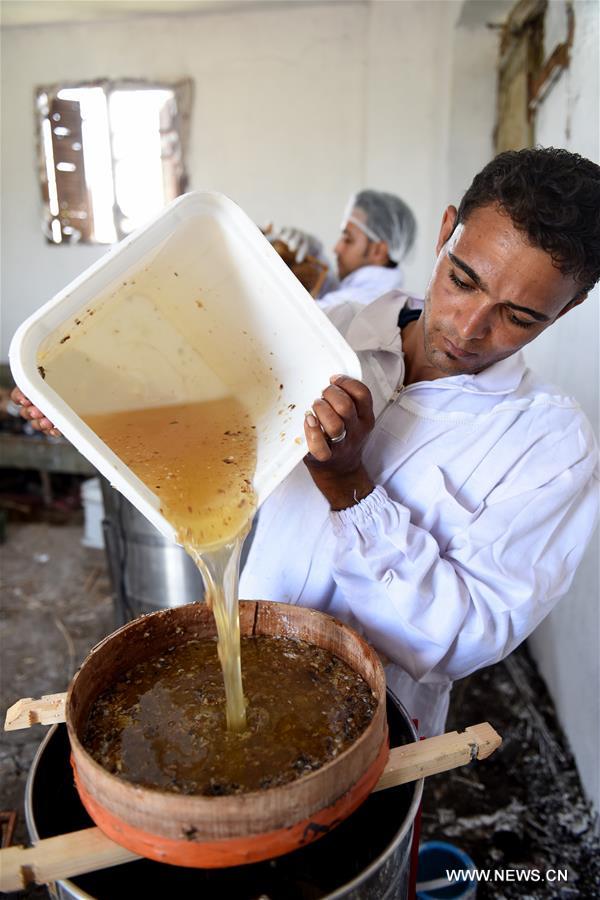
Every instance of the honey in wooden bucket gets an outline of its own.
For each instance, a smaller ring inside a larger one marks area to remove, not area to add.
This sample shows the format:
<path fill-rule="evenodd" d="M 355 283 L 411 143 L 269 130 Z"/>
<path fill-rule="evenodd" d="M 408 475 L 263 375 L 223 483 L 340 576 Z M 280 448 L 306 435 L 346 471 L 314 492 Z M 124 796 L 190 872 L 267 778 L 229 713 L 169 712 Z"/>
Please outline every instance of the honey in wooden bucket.
<path fill-rule="evenodd" d="M 84 748 L 81 739 L 91 705 L 104 688 L 129 669 L 132 664 L 177 643 L 216 635 L 214 620 L 206 605 L 196 604 L 160 611 L 130 623 L 96 646 L 71 683 L 67 704 L 67 719 L 76 783 L 82 802 L 93 819 L 108 836 L 134 852 L 156 860 L 185 866 L 224 867 L 271 858 L 300 847 L 323 835 L 353 812 L 368 796 L 384 769 L 388 754 L 384 672 L 376 653 L 350 628 L 317 611 L 270 602 L 240 602 L 240 628 L 242 635 L 271 635 L 296 638 L 325 649 L 346 662 L 364 678 L 378 701 L 372 719 L 362 735 L 335 759 L 289 783 L 247 793 L 222 796 L 186 795 L 146 788 L 122 780 L 99 765 Z"/>

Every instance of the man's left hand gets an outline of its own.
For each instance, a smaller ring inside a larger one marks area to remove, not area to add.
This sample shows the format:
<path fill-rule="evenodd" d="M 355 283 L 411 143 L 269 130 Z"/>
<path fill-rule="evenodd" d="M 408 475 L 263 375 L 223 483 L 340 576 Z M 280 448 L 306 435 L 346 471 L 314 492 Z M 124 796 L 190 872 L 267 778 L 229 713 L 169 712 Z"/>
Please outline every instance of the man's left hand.
<path fill-rule="evenodd" d="M 316 485 L 329 501 L 333 510 L 340 510 L 358 503 L 372 491 L 374 487 L 362 464 L 363 447 L 374 425 L 373 403 L 370 391 L 362 382 L 343 375 L 331 377 L 331 383 L 305 416 L 305 431 L 309 452 L 304 461 Z"/>

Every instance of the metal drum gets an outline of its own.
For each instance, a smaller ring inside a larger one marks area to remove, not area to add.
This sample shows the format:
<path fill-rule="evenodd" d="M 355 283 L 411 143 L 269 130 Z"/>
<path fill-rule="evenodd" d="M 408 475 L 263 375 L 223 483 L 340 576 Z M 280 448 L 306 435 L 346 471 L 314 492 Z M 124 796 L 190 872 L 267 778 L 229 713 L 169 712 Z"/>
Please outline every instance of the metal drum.
<path fill-rule="evenodd" d="M 116 623 L 120 625 L 140 615 L 164 608 L 178 606 L 203 599 L 204 587 L 200 573 L 190 557 L 182 548 L 163 536 L 131 503 L 102 478 L 101 482 L 104 507 L 103 531 L 110 576 L 115 597 Z"/>
<path fill-rule="evenodd" d="M 204 596 L 204 584 L 198 569 L 184 549 L 163 536 L 124 496 L 110 486 L 107 480 L 100 477 L 104 509 L 103 534 L 109 573 L 115 600 L 115 623 L 117 627 L 143 614 L 202 600 Z M 244 566 L 254 534 L 258 514 L 256 514 L 252 528 L 244 542 L 240 562 L 240 569 Z"/>
<path fill-rule="evenodd" d="M 128 900 L 135 896 L 150 900 L 168 897 L 200 897 L 204 900 L 221 900 L 224 896 L 240 900 L 404 900 L 408 895 L 413 824 L 421 798 L 423 781 L 372 793 L 360 808 L 330 833 L 306 847 L 273 860 L 224 869 L 189 869 L 143 860 L 87 874 L 53 885 L 51 889 L 59 900 Z M 65 725 L 53 727 L 39 748 L 28 777 L 26 791 L 26 818 L 31 841 L 92 826 L 75 790 L 69 760 L 70 749 Z M 405 710 L 388 691 L 387 710 L 391 746 L 396 746 L 416 740 L 415 730 Z"/>

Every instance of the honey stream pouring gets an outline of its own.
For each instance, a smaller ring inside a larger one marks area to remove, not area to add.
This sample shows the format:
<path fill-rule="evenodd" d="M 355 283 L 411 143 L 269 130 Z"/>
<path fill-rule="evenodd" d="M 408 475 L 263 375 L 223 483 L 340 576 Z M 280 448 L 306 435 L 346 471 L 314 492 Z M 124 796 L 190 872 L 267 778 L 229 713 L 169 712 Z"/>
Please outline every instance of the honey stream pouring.
<path fill-rule="evenodd" d="M 238 595 L 239 562 L 243 541 L 249 530 L 256 504 L 252 484 L 256 461 L 256 430 L 243 406 L 234 397 L 208 402 L 156 407 L 85 417 L 85 421 L 98 435 L 160 499 L 162 513 L 175 529 L 178 539 L 197 564 L 205 584 L 207 601 L 215 617 L 218 634 L 218 650 L 225 685 L 227 726 L 232 731 L 243 731 L 247 722 L 241 672 Z"/>

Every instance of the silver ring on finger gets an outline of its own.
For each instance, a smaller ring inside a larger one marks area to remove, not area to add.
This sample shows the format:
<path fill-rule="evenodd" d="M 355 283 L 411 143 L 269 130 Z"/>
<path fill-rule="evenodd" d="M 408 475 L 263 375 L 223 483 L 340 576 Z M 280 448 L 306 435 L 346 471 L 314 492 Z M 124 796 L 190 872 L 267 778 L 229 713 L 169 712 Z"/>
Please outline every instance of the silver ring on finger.
<path fill-rule="evenodd" d="M 346 428 L 344 428 L 340 434 L 334 437 L 329 437 L 329 444 L 336 444 L 342 442 L 346 438 L 347 434 Z"/>

